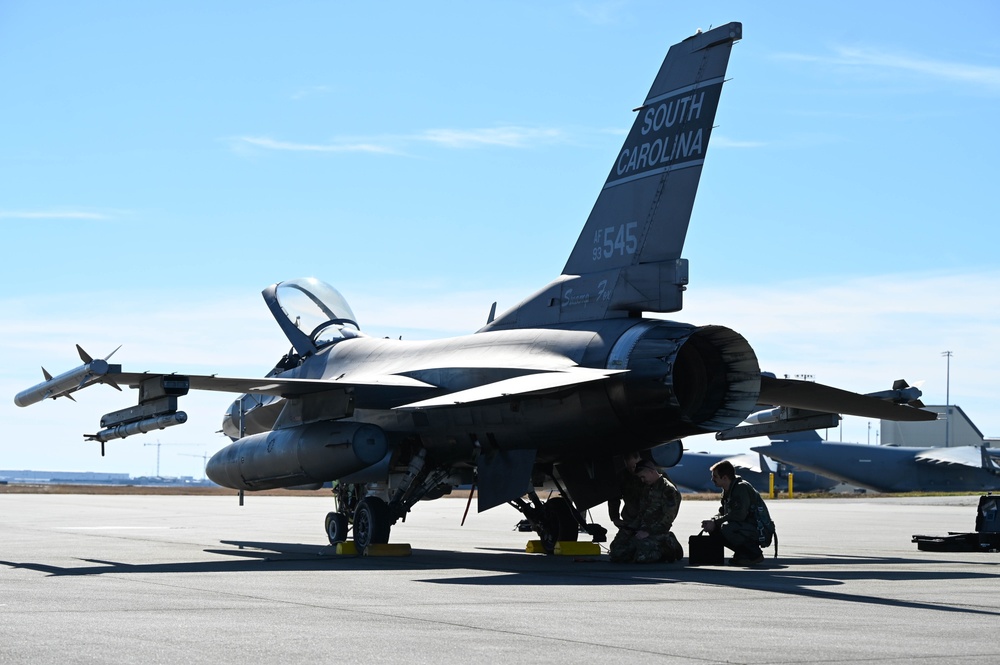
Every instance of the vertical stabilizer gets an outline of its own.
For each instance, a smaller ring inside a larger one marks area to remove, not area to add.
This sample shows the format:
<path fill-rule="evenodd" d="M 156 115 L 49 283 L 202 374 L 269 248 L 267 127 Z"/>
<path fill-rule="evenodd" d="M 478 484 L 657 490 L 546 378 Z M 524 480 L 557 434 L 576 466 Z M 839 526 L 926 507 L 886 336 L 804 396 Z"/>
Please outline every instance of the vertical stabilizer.
<path fill-rule="evenodd" d="M 691 37 L 671 47 L 636 118 L 561 276 L 535 295 L 497 318 L 488 329 L 523 327 L 639 315 L 642 311 L 671 312 L 681 309 L 683 291 L 687 282 L 687 264 L 681 253 L 733 43 L 742 37 L 741 23 L 731 23 Z"/>

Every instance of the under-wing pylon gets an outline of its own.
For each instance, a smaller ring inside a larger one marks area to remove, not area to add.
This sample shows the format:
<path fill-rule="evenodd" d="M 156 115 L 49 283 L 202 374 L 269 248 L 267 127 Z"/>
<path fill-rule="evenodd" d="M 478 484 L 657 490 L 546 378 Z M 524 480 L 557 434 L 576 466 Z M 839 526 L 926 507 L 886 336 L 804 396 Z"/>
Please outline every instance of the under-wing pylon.
<path fill-rule="evenodd" d="M 243 491 L 335 482 L 336 508 L 326 518 L 329 541 L 344 541 L 350 529 L 359 546 L 388 541 L 390 528 L 420 500 L 437 497 L 462 484 L 476 485 L 479 511 L 507 502 L 521 511 L 546 544 L 576 537 L 581 529 L 601 540 L 604 528 L 584 522 L 585 511 L 616 493 L 615 460 L 623 454 L 701 433 L 726 431 L 738 425 L 761 404 L 902 419 L 934 417 L 915 408 L 815 384 L 762 377 L 754 350 L 740 334 L 722 325 L 696 325 L 646 317 L 647 313 L 679 312 L 688 279 L 688 264 L 681 254 L 733 44 L 742 37 L 742 25 L 733 23 L 693 35 L 669 49 L 560 276 L 514 307 L 495 316 L 473 335 L 432 341 L 405 341 L 368 337 L 339 291 L 315 279 L 297 279 L 269 286 L 262 297 L 292 347 L 264 378 L 130 372 L 95 360 L 17 395 L 18 405 L 69 394 L 95 383 L 114 383 L 138 389 L 138 405 L 104 416 L 95 438 L 103 442 L 179 419 L 178 403 L 190 389 L 243 393 L 225 415 L 224 430 L 234 441 L 209 460 L 206 474 L 218 484 Z M 543 502 L 535 490 L 544 483 L 556 486 L 561 495 Z"/>

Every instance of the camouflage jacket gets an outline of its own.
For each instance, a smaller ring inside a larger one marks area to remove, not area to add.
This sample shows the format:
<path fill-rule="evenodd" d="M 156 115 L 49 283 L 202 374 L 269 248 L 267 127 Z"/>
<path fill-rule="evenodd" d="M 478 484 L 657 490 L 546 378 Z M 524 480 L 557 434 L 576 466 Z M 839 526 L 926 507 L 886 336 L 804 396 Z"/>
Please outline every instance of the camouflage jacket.
<path fill-rule="evenodd" d="M 669 532 L 678 513 L 682 497 L 677 488 L 662 474 L 659 479 L 651 485 L 644 487 L 644 491 L 639 500 L 637 517 L 628 524 L 633 530 L 645 530 L 653 536 L 663 536 Z"/>

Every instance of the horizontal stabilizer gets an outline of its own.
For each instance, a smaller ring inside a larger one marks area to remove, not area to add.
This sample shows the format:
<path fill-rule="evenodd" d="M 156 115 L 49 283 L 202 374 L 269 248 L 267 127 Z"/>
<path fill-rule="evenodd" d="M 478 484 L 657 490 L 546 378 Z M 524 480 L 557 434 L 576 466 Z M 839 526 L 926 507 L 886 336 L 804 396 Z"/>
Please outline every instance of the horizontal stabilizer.
<path fill-rule="evenodd" d="M 760 454 L 752 454 L 748 453 L 726 458 L 734 467 L 738 471 L 743 470 L 755 473 L 768 473 L 772 470 L 769 468 L 762 468 L 761 463 L 763 461 Z"/>
<path fill-rule="evenodd" d="M 835 413 L 897 421 L 929 421 L 938 418 L 935 413 L 869 396 L 863 395 L 808 381 L 775 378 L 764 375 L 761 378 L 760 404 L 783 406 L 830 413 Z"/>
<path fill-rule="evenodd" d="M 922 463 L 944 465 L 958 465 L 976 468 L 990 468 L 988 460 L 984 460 L 983 449 L 978 446 L 957 446 L 959 447 L 935 448 L 923 451 L 915 455 L 915 460 Z"/>

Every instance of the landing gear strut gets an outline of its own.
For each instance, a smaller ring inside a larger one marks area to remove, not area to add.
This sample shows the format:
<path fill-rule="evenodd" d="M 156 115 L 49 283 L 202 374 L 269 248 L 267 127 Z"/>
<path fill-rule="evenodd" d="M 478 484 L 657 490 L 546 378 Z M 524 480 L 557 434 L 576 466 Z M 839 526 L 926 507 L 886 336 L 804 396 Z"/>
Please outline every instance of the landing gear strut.
<path fill-rule="evenodd" d="M 338 484 L 333 490 L 337 504 L 337 511 L 326 514 L 325 529 L 329 542 L 333 545 L 347 541 L 349 532 L 353 529 L 353 538 L 357 549 L 360 553 L 372 543 L 380 544 L 388 542 L 391 528 L 395 520 L 389 506 L 385 500 L 376 496 L 365 496 L 366 486 L 361 484 Z"/>
<path fill-rule="evenodd" d="M 426 450 L 422 449 L 412 455 L 405 473 L 390 473 L 386 480 L 363 483 L 338 483 L 332 488 L 338 509 L 326 516 L 326 533 L 331 544 L 345 542 L 351 529 L 357 550 L 361 554 L 369 545 L 388 543 L 391 527 L 406 515 L 417 502 L 425 498 L 436 498 L 450 491 L 459 482 L 451 482 L 452 468 L 447 466 L 436 466 L 426 462 Z"/>

